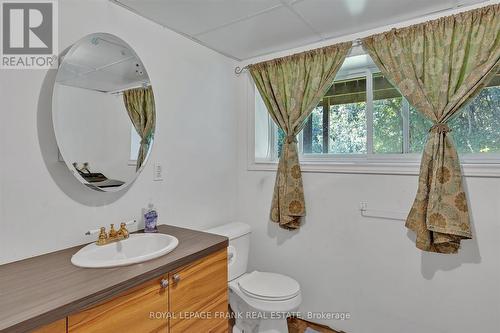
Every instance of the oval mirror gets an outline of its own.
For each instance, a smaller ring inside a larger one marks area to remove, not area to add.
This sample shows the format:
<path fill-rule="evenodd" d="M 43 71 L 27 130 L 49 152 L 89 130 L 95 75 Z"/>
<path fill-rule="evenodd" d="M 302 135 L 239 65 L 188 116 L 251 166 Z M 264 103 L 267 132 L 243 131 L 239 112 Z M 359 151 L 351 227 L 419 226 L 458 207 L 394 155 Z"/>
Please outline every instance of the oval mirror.
<path fill-rule="evenodd" d="M 125 42 L 116 36 L 105 33 L 96 33 L 85 37 L 73 45 L 64 56 L 57 73 L 53 96 L 53 124 L 61 158 L 80 182 L 93 189 L 100 191 L 118 191 L 132 183 L 145 165 L 152 148 L 155 128 L 155 106 L 153 92 L 146 69 L 134 50 Z"/>

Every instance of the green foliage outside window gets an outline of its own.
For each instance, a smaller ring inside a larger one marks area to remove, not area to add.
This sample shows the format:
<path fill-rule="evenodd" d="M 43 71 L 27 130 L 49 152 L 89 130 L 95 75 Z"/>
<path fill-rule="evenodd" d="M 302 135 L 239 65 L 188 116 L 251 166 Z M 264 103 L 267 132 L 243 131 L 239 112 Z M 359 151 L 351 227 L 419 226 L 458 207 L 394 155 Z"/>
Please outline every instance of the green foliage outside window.
<path fill-rule="evenodd" d="M 374 100 L 373 107 L 373 125 L 374 130 L 373 137 L 373 149 L 375 153 L 403 153 L 403 132 L 402 119 L 403 97 L 396 97 L 379 100 Z"/>
<path fill-rule="evenodd" d="M 427 138 L 428 132 L 431 126 L 432 126 L 432 122 L 426 118 L 418 111 L 413 107 L 410 106 L 409 113 L 409 153 L 420 153 L 423 151 Z"/>
<path fill-rule="evenodd" d="M 335 105 L 330 107 L 330 122 L 329 145 L 329 152 L 335 154 L 339 154 L 366 153 L 366 102 L 359 102 L 357 103 Z"/>
<path fill-rule="evenodd" d="M 321 154 L 323 151 L 323 111 L 322 107 L 316 107 L 313 111 L 310 117 L 312 122 L 312 153 Z"/>
<path fill-rule="evenodd" d="M 483 89 L 472 101 L 461 110 L 455 118 L 450 121 L 450 127 L 453 131 L 451 133 L 459 153 L 500 153 L 500 87 L 496 86 Z"/>
<path fill-rule="evenodd" d="M 366 124 L 366 98 L 364 78 L 360 78 L 349 81 L 337 82 L 332 86 L 330 98 L 326 104 L 324 100 L 313 111 L 303 132 L 310 136 L 307 145 L 304 137 L 304 153 L 323 154 L 326 149 L 328 154 L 347 154 L 366 153 L 366 139 L 367 135 Z M 452 130 L 451 134 L 459 153 L 500 153 L 500 85 L 500 80 L 496 78 L 463 108 L 449 123 Z M 373 129 L 373 150 L 375 154 L 403 153 L 403 113 L 405 100 L 393 86 L 379 74 L 374 74 Z M 409 117 L 408 140 L 408 153 L 422 153 L 424 146 L 432 123 L 410 105 L 407 112 Z M 285 137 L 283 130 L 277 130 L 277 148 L 280 155 Z M 326 120 L 328 125 L 328 150 L 324 145 L 323 137 Z M 328 118 L 323 113 L 324 107 L 328 109 Z"/>

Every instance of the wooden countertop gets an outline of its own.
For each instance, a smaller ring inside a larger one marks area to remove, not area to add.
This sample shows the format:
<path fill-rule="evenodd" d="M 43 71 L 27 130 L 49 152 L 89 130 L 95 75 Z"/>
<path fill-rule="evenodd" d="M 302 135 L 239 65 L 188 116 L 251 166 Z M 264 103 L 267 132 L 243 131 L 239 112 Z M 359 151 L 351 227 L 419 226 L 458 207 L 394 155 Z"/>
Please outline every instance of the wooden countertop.
<path fill-rule="evenodd" d="M 52 322 L 117 295 L 125 290 L 152 279 L 228 246 L 228 241 L 226 237 L 173 226 L 161 225 L 158 230 L 162 233 L 169 234 L 178 238 L 179 244 L 175 250 L 165 256 L 146 262 L 122 267 L 93 269 L 76 267 L 70 263 L 71 256 L 84 246 L 79 246 L 27 259 L 0 266 L 0 332 L 25 332 Z"/>

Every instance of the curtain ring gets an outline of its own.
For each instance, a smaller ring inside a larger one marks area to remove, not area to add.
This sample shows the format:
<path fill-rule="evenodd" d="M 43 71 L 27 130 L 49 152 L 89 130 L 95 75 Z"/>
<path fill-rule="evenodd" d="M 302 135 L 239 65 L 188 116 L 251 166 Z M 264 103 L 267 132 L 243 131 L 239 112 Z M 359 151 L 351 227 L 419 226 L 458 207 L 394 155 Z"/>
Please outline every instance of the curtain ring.
<path fill-rule="evenodd" d="M 429 130 L 429 132 L 434 131 L 435 131 L 440 134 L 447 133 L 453 131 L 449 128 L 448 124 L 444 123 L 436 123 L 438 124 L 434 124 Z"/>

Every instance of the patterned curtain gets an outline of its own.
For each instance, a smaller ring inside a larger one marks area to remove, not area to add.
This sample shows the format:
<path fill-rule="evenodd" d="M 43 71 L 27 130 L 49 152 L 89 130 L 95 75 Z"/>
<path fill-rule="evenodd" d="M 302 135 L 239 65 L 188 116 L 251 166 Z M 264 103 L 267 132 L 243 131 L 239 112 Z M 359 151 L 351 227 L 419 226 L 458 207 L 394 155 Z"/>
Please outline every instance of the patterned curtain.
<path fill-rule="evenodd" d="M 124 91 L 123 96 L 124 103 L 128 114 L 137 132 L 141 139 L 137 160 L 136 170 L 139 170 L 143 164 L 148 154 L 153 137 L 155 126 L 155 105 L 153 92 L 151 87 L 140 88 Z"/>
<path fill-rule="evenodd" d="M 286 137 L 280 157 L 271 208 L 271 220 L 277 223 L 282 227 L 288 229 L 298 229 L 302 218 L 305 214 L 305 205 L 301 172 L 299 161 L 296 136 L 304 127 L 306 119 L 332 84 L 335 76 L 346 56 L 352 43 L 348 42 L 268 61 L 250 66 L 250 73 L 274 122 L 284 131 Z"/>
<path fill-rule="evenodd" d="M 463 188 L 460 164 L 457 153 L 449 132 L 448 122 L 483 86 L 491 75 L 496 73 L 500 57 L 500 5 L 497 4 L 405 28 L 390 31 L 363 39 L 363 45 L 382 72 L 401 92 L 415 108 L 435 124 L 430 128 L 422 159 L 417 194 L 405 225 L 416 233 L 416 246 L 422 250 L 441 253 L 457 253 L 461 240 L 471 238 L 470 220 L 466 195 Z"/>

